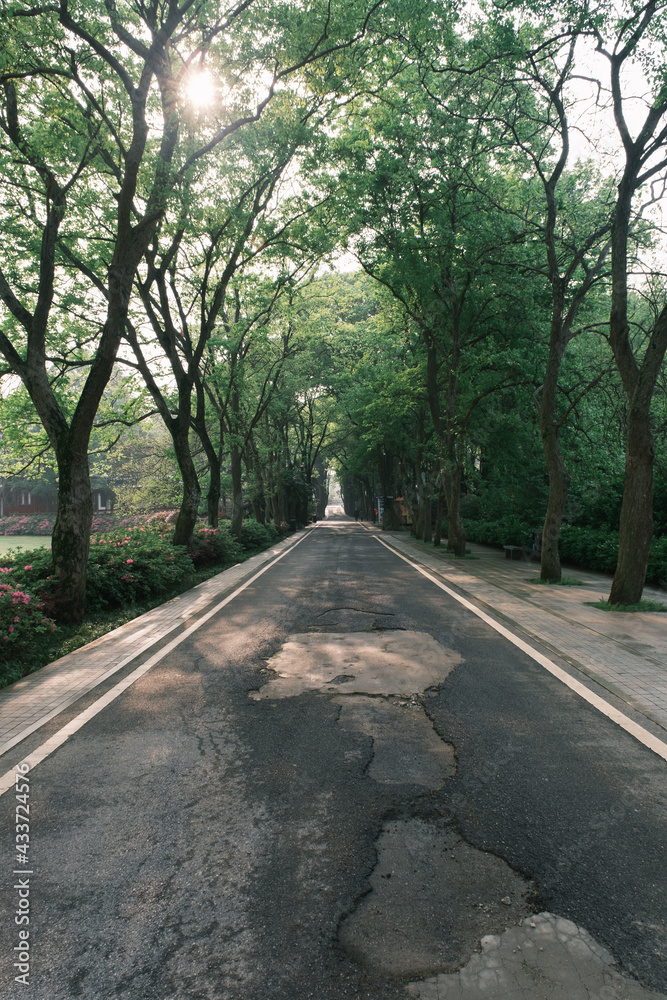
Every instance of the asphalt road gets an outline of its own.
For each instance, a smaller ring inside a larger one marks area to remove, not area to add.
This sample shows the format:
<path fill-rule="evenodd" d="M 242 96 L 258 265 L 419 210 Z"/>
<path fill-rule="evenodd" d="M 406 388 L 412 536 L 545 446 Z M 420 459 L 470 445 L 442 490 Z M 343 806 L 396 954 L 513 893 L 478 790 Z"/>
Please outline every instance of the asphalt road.
<path fill-rule="evenodd" d="M 101 1000 L 307 1000 L 405 1000 L 406 982 L 461 967 L 483 937 L 542 909 L 572 919 L 608 948 L 625 972 L 652 989 L 667 991 L 667 786 L 664 762 L 603 717 L 460 605 L 386 550 L 361 525 L 322 525 L 34 770 L 31 776 L 31 986 L 12 985 L 12 949 L 17 943 L 13 863 L 14 799 L 7 793 L 0 801 L 5 852 L 0 995 L 45 1000 L 79 997 Z M 426 662 L 432 639 L 441 645 L 448 672 L 442 681 L 412 689 L 409 664 L 396 690 L 391 679 L 355 681 L 354 648 L 387 657 L 415 635 L 415 662 Z M 282 691 L 272 688 L 276 655 L 290 662 L 298 684 Z M 328 643 L 348 664 L 323 687 L 314 674 L 327 670 Z"/>

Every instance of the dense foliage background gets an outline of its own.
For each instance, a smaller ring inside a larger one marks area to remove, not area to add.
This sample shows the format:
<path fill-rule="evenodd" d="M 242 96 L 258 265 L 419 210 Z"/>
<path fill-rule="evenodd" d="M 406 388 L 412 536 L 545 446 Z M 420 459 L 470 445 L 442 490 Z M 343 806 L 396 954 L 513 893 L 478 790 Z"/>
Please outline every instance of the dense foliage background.
<path fill-rule="evenodd" d="M 466 540 L 527 545 L 542 531 L 542 580 L 560 580 L 562 558 L 614 574 L 611 603 L 638 601 L 645 581 L 664 581 L 667 526 L 667 291 L 662 216 L 667 166 L 667 24 L 664 2 L 449 4 L 427 0 L 309 0 L 304 4 L 250 1 L 228 10 L 219 4 L 90 7 L 78 2 L 34 8 L 22 0 L 2 0 L 0 154 L 3 245 L 0 251 L 0 465 L 4 488 L 45 484 L 57 495 L 51 555 L 31 555 L 33 570 L 10 570 L 50 618 L 75 624 L 104 603 L 135 602 L 187 578 L 188 567 L 230 561 L 243 547 L 324 514 L 329 469 L 337 470 L 348 513 L 372 518 L 381 506 L 385 529 L 407 522 L 416 535 L 464 555 Z M 116 519 L 93 522 L 90 475 L 111 484 Z M 169 528 L 133 528 L 120 520 L 165 509 L 176 511 Z M 41 524 L 7 518 L 0 531 L 46 530 Z M 115 525 L 121 532 L 103 543 L 98 531 Z"/>

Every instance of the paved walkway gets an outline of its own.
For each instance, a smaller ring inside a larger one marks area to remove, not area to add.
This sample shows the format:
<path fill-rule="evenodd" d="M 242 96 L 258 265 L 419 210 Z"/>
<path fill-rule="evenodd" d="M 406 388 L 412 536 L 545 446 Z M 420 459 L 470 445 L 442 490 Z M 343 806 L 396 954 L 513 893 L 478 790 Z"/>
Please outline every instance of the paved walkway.
<path fill-rule="evenodd" d="M 471 558 L 456 559 L 444 550 L 428 546 L 403 533 L 383 532 L 381 537 L 400 552 L 428 567 L 511 627 L 519 630 L 589 677 L 667 733 L 667 613 L 613 613 L 590 607 L 588 603 L 609 597 L 611 576 L 567 568 L 563 575 L 581 580 L 582 586 L 546 586 L 529 582 L 539 577 L 539 566 L 526 560 L 507 560 L 503 551 L 486 546 L 469 544 Z M 643 596 L 667 604 L 667 592 L 646 587 Z"/>
<path fill-rule="evenodd" d="M 667 733 L 667 614 L 618 614 L 605 612 L 586 606 L 609 593 L 610 577 L 569 569 L 567 574 L 582 580 L 581 587 L 544 587 L 527 582 L 538 575 L 538 567 L 528 562 L 506 560 L 502 551 L 470 544 L 472 559 L 460 560 L 415 540 L 405 533 L 376 533 L 404 555 L 426 566 L 501 619 L 594 680 L 662 730 Z M 170 635 L 192 623 L 205 609 L 251 577 L 259 568 L 294 544 L 295 539 L 288 539 L 128 623 L 0 692 L 0 756 L 104 681 Z M 644 595 L 667 601 L 667 592 L 647 590 Z"/>

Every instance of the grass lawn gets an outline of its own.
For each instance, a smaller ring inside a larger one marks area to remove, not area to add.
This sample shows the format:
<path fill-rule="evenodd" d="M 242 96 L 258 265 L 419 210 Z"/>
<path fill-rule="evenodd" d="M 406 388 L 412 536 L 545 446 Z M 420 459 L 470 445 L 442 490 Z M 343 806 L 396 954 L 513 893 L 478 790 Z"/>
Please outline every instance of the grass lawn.
<path fill-rule="evenodd" d="M 32 549 L 44 547 L 50 548 L 51 544 L 51 537 L 43 535 L 0 535 L 0 557 L 12 549 Z"/>
<path fill-rule="evenodd" d="M 597 602 L 585 602 L 590 606 L 608 612 L 638 613 L 645 612 L 667 612 L 667 605 L 660 602 L 648 599 L 643 599 L 634 604 L 628 605 L 619 604 L 611 605 L 604 599 Z"/>

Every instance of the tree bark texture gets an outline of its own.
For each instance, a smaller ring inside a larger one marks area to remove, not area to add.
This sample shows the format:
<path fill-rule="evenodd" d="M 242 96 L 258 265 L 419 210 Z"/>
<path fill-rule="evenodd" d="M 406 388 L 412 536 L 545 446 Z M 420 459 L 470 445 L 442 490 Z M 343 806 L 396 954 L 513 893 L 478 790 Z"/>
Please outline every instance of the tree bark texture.
<path fill-rule="evenodd" d="M 543 525 L 540 580 L 557 584 L 561 579 L 561 568 L 559 550 L 559 536 L 568 496 L 570 477 L 565 467 L 560 446 L 560 427 L 556 412 L 559 374 L 567 342 L 567 333 L 561 320 L 564 302 L 562 290 L 555 287 L 558 278 L 552 280 L 554 303 L 551 323 L 549 352 L 538 413 L 540 432 L 549 480 L 549 490 L 547 508 Z"/>
<path fill-rule="evenodd" d="M 87 451 L 71 452 L 67 455 L 61 453 L 58 463 L 59 480 L 58 509 L 52 537 L 52 553 L 57 585 L 55 593 L 47 600 L 48 612 L 63 623 L 79 623 L 83 618 L 85 609 L 86 575 L 93 511 Z"/>
<path fill-rule="evenodd" d="M 445 511 L 445 495 L 442 486 L 440 486 L 438 492 L 437 507 L 434 527 L 433 532 L 433 547 L 439 547 L 441 543 L 442 533 L 442 527 Z"/>
<path fill-rule="evenodd" d="M 448 513 L 448 538 L 447 549 L 459 557 L 464 557 L 466 550 L 466 532 L 461 518 L 460 507 L 461 488 L 463 469 L 460 463 L 450 462 L 443 471 L 443 477 Z"/>
<path fill-rule="evenodd" d="M 172 440 L 179 469 L 182 478 L 183 490 L 182 500 L 173 535 L 173 544 L 187 546 L 191 543 L 201 500 L 201 488 L 192 457 L 189 439 L 189 426 L 185 424 L 172 433 Z"/>
<path fill-rule="evenodd" d="M 634 160 L 629 154 L 625 172 L 620 184 L 612 234 L 612 287 L 610 321 L 610 340 L 617 368 L 621 377 L 628 402 L 624 493 L 619 528 L 619 555 L 608 601 L 612 604 L 634 604 L 640 600 L 645 582 L 653 527 L 653 471 L 654 451 L 650 420 L 651 401 L 667 347 L 667 306 L 663 307 L 655 323 L 643 358 L 639 363 L 633 350 L 628 319 L 627 257 L 632 198 L 637 185 L 639 157 L 633 143 Z"/>
<path fill-rule="evenodd" d="M 221 464 L 220 457 L 216 454 L 214 458 L 209 458 L 209 486 L 207 494 L 207 520 L 210 527 L 217 528 L 219 525 L 219 515 L 221 492 Z"/>
<path fill-rule="evenodd" d="M 609 604 L 634 604 L 640 600 L 645 582 L 653 530 L 653 476 L 654 448 L 650 414 L 651 402 L 655 386 L 667 349 L 667 305 L 658 316 L 640 369 L 634 369 L 635 377 L 631 378 L 633 369 L 621 351 L 616 363 L 625 370 L 624 386 L 630 390 L 630 403 L 627 421 L 626 453 L 624 490 L 619 528 L 619 556 L 609 598 Z"/>
<path fill-rule="evenodd" d="M 230 527 L 233 535 L 240 540 L 242 527 L 243 517 L 242 474 L 242 456 L 239 448 L 235 440 L 230 447 L 230 462 L 231 468 L 232 490 L 231 501 L 232 499 L 231 523 Z"/>

